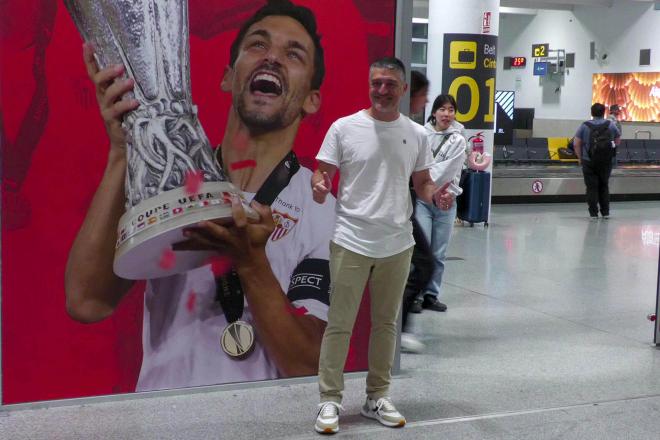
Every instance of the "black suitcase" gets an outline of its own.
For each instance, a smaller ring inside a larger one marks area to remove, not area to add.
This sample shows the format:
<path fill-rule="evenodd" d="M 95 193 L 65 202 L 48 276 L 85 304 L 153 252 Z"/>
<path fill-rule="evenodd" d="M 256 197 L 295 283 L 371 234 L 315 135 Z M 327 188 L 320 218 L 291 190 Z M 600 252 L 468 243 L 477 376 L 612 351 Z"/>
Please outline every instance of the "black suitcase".
<path fill-rule="evenodd" d="M 457 199 L 457 215 L 460 220 L 469 222 L 472 227 L 476 223 L 484 223 L 486 228 L 488 225 L 488 219 L 490 200 L 490 173 L 481 171 L 467 170 L 462 177 L 462 186 L 463 192 Z"/>

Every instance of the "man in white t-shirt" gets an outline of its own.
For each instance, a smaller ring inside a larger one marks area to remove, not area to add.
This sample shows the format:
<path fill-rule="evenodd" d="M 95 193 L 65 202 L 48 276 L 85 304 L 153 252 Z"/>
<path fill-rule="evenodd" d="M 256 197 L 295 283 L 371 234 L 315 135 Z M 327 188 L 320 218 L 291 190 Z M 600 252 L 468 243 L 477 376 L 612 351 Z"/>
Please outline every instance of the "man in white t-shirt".
<path fill-rule="evenodd" d="M 300 167 L 291 149 L 303 116 L 317 112 L 321 103 L 319 90 L 324 74 L 323 52 L 312 11 L 284 0 L 270 1 L 242 26 L 230 50 L 230 61 L 221 84 L 224 91 L 232 93 L 232 102 L 221 147 L 220 161 L 228 165 L 249 159 L 257 164 L 251 168 L 224 167 L 230 179 L 243 193 L 260 216 L 259 222 L 248 222 L 240 203 L 233 201 L 234 226 L 224 227 L 209 221 L 187 231 L 190 240 L 175 249 L 213 249 L 229 256 L 234 270 L 218 279 L 209 265 L 181 274 L 146 282 L 143 330 L 143 359 L 137 390 L 150 390 L 316 374 L 321 340 L 327 317 L 329 281 L 328 246 L 334 222 L 334 199 L 322 205 L 312 202 L 311 170 Z M 67 310 L 73 318 L 83 322 L 97 322 L 111 315 L 134 282 L 117 277 L 111 269 L 118 221 L 124 210 L 124 176 L 126 171 L 125 136 L 121 126 L 121 115 L 137 106 L 136 100 L 120 98 L 134 86 L 131 80 L 113 82 L 123 73 L 123 66 L 114 66 L 98 71 L 91 46 L 85 46 L 85 60 L 90 78 L 94 81 L 111 145 L 106 171 L 70 253 L 66 276 Z M 220 341 L 224 331 L 238 319 L 255 328 L 255 346 L 247 353 L 224 351 Z"/>
<path fill-rule="evenodd" d="M 410 219 L 413 211 L 409 190 L 410 177 L 418 197 L 443 208 L 451 204 L 451 195 L 434 185 L 429 173 L 433 160 L 423 128 L 399 112 L 399 103 L 406 91 L 405 68 L 399 59 L 387 57 L 371 64 L 369 80 L 371 107 L 336 121 L 330 128 L 317 156 L 319 166 L 311 181 L 316 202 L 323 203 L 330 189 L 332 179 L 339 170 L 340 180 L 337 201 L 337 218 L 331 245 L 330 273 L 331 277 L 330 308 L 328 314 L 328 324 L 323 338 L 319 368 L 319 386 L 321 397 L 315 428 L 320 433 L 338 432 L 338 411 L 341 407 L 343 384 L 343 370 L 352 329 L 365 286 L 369 280 L 372 324 L 369 346 L 369 372 L 367 378 L 367 399 L 361 411 L 362 415 L 376 419 L 386 426 L 397 427 L 405 425 L 405 418 L 396 410 L 389 397 L 389 387 L 396 343 L 397 320 L 414 244 Z"/>

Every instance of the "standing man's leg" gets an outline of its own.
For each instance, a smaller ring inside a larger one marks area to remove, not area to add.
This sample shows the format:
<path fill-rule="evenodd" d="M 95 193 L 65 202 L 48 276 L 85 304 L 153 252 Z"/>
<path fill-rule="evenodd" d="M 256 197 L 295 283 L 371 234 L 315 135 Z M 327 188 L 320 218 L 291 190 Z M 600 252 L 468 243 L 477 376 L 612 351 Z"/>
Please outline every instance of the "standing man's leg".
<path fill-rule="evenodd" d="M 598 216 L 598 204 L 599 184 L 599 180 L 591 163 L 583 160 L 582 163 L 582 168 L 586 189 L 586 194 L 589 212 L 589 213 L 592 218 Z"/>
<path fill-rule="evenodd" d="M 363 415 L 375 418 L 387 426 L 401 426 L 405 425 L 405 420 L 388 399 L 392 365 L 396 347 L 397 325 L 397 319 L 401 303 L 401 292 L 404 288 L 409 271 L 410 262 L 413 247 L 393 256 L 377 260 L 370 277 L 369 284 L 371 296 L 371 319 L 372 323 L 369 347 L 369 370 L 366 383 L 366 390 L 368 398 L 362 411 Z"/>
<path fill-rule="evenodd" d="M 371 269 L 373 259 L 360 255 L 331 242 L 330 271 L 331 282 L 330 301 L 330 307 L 328 313 L 328 321 L 321 345 L 319 364 L 319 389 L 321 402 L 334 402 L 340 404 L 344 387 L 343 372 L 349 346 L 350 338 L 368 277 Z M 403 285 L 399 291 L 400 301 Z"/>
<path fill-rule="evenodd" d="M 598 170 L 599 187 L 599 191 L 598 195 L 601 215 L 605 217 L 610 215 L 610 203 L 609 184 L 609 180 L 612 170 L 612 164 L 605 164 L 600 166 Z"/>
<path fill-rule="evenodd" d="M 411 266 L 410 273 L 405 286 L 403 298 L 403 306 L 402 331 L 407 332 L 408 316 L 418 296 L 422 294 L 433 273 L 433 262 L 430 247 L 415 215 L 411 220 L 413 229 L 413 237 L 415 241 L 411 261 Z M 418 312 L 421 312 L 421 306 Z"/>
<path fill-rule="evenodd" d="M 424 299 L 424 295 L 428 290 L 436 268 L 433 256 L 432 245 L 433 235 L 434 207 L 419 199 L 418 198 L 415 208 L 415 219 L 418 223 L 420 235 L 425 244 L 425 248 L 429 260 L 428 269 L 431 271 L 427 274 L 428 278 L 428 282 L 423 285 L 417 299 L 418 304 L 417 307 L 420 312 Z M 417 237 L 415 237 L 416 243 L 417 241 Z"/>
<path fill-rule="evenodd" d="M 360 255 L 331 242 L 330 247 L 330 274 L 331 278 L 330 307 L 328 313 L 328 321 L 321 345 L 319 363 L 319 371 L 318 375 L 320 396 L 319 410 L 315 424 L 315 430 L 320 433 L 332 434 L 339 430 L 339 420 L 338 415 L 341 408 L 342 393 L 344 388 L 344 380 L 343 373 L 352 331 L 367 280 L 373 263 L 373 259 Z"/>
<path fill-rule="evenodd" d="M 424 350 L 425 346 L 412 331 L 409 318 L 414 306 L 414 312 L 419 314 L 422 310 L 422 301 L 418 300 L 431 277 L 433 270 L 433 261 L 429 246 L 414 215 L 411 220 L 413 229 L 413 237 L 415 241 L 412 254 L 410 271 L 403 294 L 402 313 L 401 340 L 401 348 L 402 352 L 411 352 L 416 353 Z"/>

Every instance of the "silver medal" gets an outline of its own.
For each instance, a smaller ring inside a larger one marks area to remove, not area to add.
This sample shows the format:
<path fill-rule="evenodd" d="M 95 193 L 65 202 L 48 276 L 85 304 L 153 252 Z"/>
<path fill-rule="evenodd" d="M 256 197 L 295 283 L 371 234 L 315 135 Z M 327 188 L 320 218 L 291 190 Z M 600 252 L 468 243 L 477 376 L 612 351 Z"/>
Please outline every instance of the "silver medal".
<path fill-rule="evenodd" d="M 221 336 L 221 345 L 224 352 L 228 355 L 234 358 L 243 358 L 248 356 L 253 349 L 255 340 L 254 331 L 251 325 L 244 321 L 237 320 L 225 327 Z"/>

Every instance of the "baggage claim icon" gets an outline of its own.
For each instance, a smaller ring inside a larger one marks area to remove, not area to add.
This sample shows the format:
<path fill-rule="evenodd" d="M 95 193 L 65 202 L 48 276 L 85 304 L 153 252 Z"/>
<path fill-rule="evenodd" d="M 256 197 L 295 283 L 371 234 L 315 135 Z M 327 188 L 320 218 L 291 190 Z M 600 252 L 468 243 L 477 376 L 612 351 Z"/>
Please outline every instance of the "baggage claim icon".
<path fill-rule="evenodd" d="M 452 41 L 450 44 L 450 58 L 449 65 L 451 69 L 468 69 L 472 70 L 476 69 L 477 63 L 477 41 Z"/>

